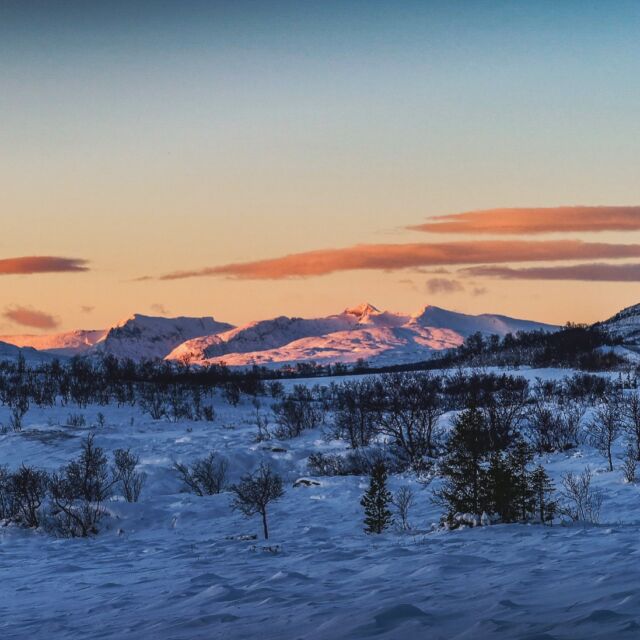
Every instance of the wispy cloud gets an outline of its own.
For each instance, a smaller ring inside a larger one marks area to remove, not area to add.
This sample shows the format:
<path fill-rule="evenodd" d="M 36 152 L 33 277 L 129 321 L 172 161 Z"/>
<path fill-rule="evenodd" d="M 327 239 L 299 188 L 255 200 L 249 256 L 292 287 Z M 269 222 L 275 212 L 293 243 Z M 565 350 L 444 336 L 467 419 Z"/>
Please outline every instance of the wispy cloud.
<path fill-rule="evenodd" d="M 0 259 L 0 275 L 36 274 L 41 273 L 68 272 L 84 272 L 89 270 L 87 266 L 87 261 L 82 259 L 48 256 L 29 256 L 27 257 L 21 257 Z"/>
<path fill-rule="evenodd" d="M 177 271 L 160 276 L 159 280 L 174 280 L 197 277 L 215 276 L 239 279 L 272 280 L 297 277 L 302 278 L 352 270 L 385 270 L 390 271 L 410 268 L 461 265 L 556 261 L 561 260 L 585 260 L 640 257 L 640 244 L 623 244 L 591 243 L 574 240 L 540 241 L 495 241 L 468 241 L 470 242 L 358 245 L 345 248 L 320 250 L 288 255 L 271 259 L 222 265 L 193 270 Z"/>
<path fill-rule="evenodd" d="M 58 321 L 51 315 L 47 313 L 33 309 L 18 306 L 4 310 L 3 317 L 16 324 L 32 328 L 41 329 L 53 329 L 59 326 Z"/>
<path fill-rule="evenodd" d="M 489 234 L 533 234 L 555 232 L 640 231 L 640 206 L 562 206 L 545 208 L 506 208 L 472 211 L 435 217 L 424 223 L 409 227 L 409 229 L 432 233 Z"/>
<path fill-rule="evenodd" d="M 437 294 L 450 294 L 464 291 L 464 288 L 462 284 L 456 280 L 448 278 L 432 278 L 426 281 L 425 286 L 428 293 L 436 295 Z"/>
<path fill-rule="evenodd" d="M 517 268 L 498 266 L 481 266 L 464 269 L 461 271 L 467 275 L 479 277 L 492 277 L 504 279 L 549 280 L 603 281 L 614 282 L 640 282 L 640 264 L 623 264 L 592 263 L 567 266 L 533 267 L 523 268 Z"/>

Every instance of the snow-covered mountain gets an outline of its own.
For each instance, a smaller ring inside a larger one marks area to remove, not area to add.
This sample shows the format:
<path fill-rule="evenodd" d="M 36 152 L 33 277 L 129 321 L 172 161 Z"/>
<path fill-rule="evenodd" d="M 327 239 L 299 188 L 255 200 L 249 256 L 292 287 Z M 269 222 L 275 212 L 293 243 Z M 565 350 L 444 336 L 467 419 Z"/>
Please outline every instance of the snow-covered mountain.
<path fill-rule="evenodd" d="M 604 330 L 614 337 L 621 338 L 626 346 L 640 348 L 640 303 L 626 308 L 607 320 L 596 324 L 596 326 Z"/>
<path fill-rule="evenodd" d="M 112 355 L 118 358 L 130 358 L 134 360 L 151 359 L 163 359 L 180 344 L 191 339 L 203 336 L 209 336 L 232 329 L 233 325 L 223 322 L 218 322 L 212 317 L 195 318 L 189 317 L 163 318 L 136 314 L 107 331 L 103 338 L 96 343 L 87 353 L 91 355 Z"/>
<path fill-rule="evenodd" d="M 196 364 L 225 363 L 230 366 L 263 365 L 280 365 L 314 361 L 319 364 L 340 362 L 353 363 L 361 359 L 377 365 L 413 362 L 428 358 L 436 351 L 458 346 L 470 335 L 478 331 L 487 334 L 505 335 L 510 332 L 539 329 L 552 330 L 558 328 L 551 325 L 488 314 L 473 316 L 428 306 L 417 314 L 411 315 L 380 311 L 368 303 L 325 318 L 310 319 L 282 317 L 256 322 L 228 331 L 187 341 L 177 347 L 166 357 L 170 360 L 187 361 Z"/>
<path fill-rule="evenodd" d="M 20 335 L 12 335 L 0 336 L 0 341 L 2 341 L 18 347 L 30 347 L 39 351 L 62 356 L 68 356 L 81 355 L 87 352 L 99 341 L 105 337 L 107 330 L 78 330 L 69 332 L 45 335 L 30 334 Z"/>
<path fill-rule="evenodd" d="M 0 361 L 17 361 L 20 355 L 21 354 L 26 362 L 31 365 L 45 362 L 49 362 L 55 359 L 54 355 L 39 351 L 31 347 L 19 347 L 0 340 Z"/>

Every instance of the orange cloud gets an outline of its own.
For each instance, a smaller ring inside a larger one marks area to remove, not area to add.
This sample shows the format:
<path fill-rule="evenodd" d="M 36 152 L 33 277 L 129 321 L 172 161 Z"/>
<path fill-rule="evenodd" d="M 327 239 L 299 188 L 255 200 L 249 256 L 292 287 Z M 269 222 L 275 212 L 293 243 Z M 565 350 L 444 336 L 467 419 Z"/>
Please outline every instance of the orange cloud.
<path fill-rule="evenodd" d="M 46 256 L 30 256 L 4 259 L 0 259 L 0 275 L 32 274 L 41 273 L 64 272 L 81 272 L 88 271 L 88 267 L 85 266 L 87 262 L 86 260 L 70 258 Z"/>
<path fill-rule="evenodd" d="M 592 263 L 567 266 L 561 266 L 522 268 L 484 266 L 474 267 L 462 270 L 466 274 L 472 276 L 485 276 L 506 279 L 546 280 L 569 280 L 592 281 L 627 282 L 640 282 L 640 264 L 626 264 L 616 265 L 604 263 Z"/>
<path fill-rule="evenodd" d="M 59 325 L 58 321 L 52 316 L 44 312 L 22 307 L 16 307 L 5 310 L 3 314 L 4 317 L 12 322 L 20 325 L 38 329 L 54 329 Z"/>
<path fill-rule="evenodd" d="M 219 276 L 241 279 L 283 279 L 293 277 L 319 276 L 347 270 L 396 270 L 409 268 L 472 264 L 620 258 L 640 257 L 640 244 L 622 244 L 590 243 L 573 240 L 552 241 L 487 241 L 426 244 L 389 244 L 359 245 L 338 249 L 327 249 L 287 255 L 278 258 L 231 264 L 186 271 L 178 271 L 161 276 L 160 280 L 175 280 L 194 277 Z"/>
<path fill-rule="evenodd" d="M 418 225 L 409 227 L 409 229 L 433 233 L 500 234 L 533 234 L 555 232 L 640 231 L 640 206 L 565 206 L 545 208 L 512 208 L 481 210 L 435 217 L 431 221 Z"/>

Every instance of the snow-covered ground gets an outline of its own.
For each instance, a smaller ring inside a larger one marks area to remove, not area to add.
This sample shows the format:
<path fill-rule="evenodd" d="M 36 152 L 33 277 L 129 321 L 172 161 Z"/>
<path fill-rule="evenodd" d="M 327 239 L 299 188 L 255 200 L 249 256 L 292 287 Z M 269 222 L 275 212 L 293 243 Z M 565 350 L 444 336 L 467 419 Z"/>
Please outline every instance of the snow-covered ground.
<path fill-rule="evenodd" d="M 63 427 L 69 413 L 84 413 L 88 425 L 96 423 L 98 411 L 106 415 L 106 426 L 94 428 L 96 443 L 108 451 L 127 446 L 139 454 L 148 478 L 139 503 L 130 505 L 116 498 L 106 504 L 112 516 L 104 521 L 101 533 L 92 539 L 56 539 L 43 532 L 10 527 L 0 528 L 0 638 L 272 639 L 379 638 L 479 639 L 488 638 L 639 638 L 640 629 L 640 486 L 624 484 L 620 470 L 607 474 L 602 456 L 587 447 L 541 459 L 557 483 L 562 473 L 590 465 L 605 496 L 599 527 L 565 526 L 501 525 L 448 532 L 430 530 L 442 513 L 431 501 L 434 486 L 420 486 L 412 476 L 391 478 L 391 490 L 409 483 L 416 493 L 416 504 L 409 516 L 415 531 L 407 535 L 393 529 L 378 537 L 363 534 L 360 500 L 368 479 L 356 477 L 319 478 L 320 486 L 292 488 L 296 478 L 307 476 L 306 459 L 310 452 L 344 449 L 344 443 L 326 440 L 320 428 L 294 440 L 255 443 L 254 407 L 246 399 L 235 409 L 217 397 L 214 423 L 153 421 L 132 407 L 31 409 L 22 432 L 0 434 L 0 463 L 15 467 L 23 462 L 53 470 L 77 455 L 80 443 L 91 427 Z M 240 539 L 261 532 L 259 518 L 248 520 L 230 510 L 228 493 L 203 498 L 184 492 L 172 466 L 174 460 L 191 461 L 213 449 L 230 460 L 230 482 L 265 460 L 274 465 L 285 478 L 286 494 L 270 511 L 271 540 Z M 566 371 L 518 371 L 529 378 L 566 375 Z M 7 423 L 7 408 L 0 408 L 0 423 Z M 263 400 L 263 413 L 268 414 L 269 400 Z"/>

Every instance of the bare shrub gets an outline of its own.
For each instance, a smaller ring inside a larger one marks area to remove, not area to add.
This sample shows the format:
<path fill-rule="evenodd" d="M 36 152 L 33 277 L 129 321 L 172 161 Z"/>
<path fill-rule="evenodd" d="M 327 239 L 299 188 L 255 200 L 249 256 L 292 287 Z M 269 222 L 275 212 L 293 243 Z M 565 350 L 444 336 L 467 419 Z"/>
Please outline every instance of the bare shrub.
<path fill-rule="evenodd" d="M 407 486 L 402 486 L 393 496 L 392 503 L 396 508 L 399 520 L 400 527 L 403 531 L 407 531 L 411 529 L 408 517 L 409 517 L 409 512 L 415 501 L 415 496 L 413 490 Z"/>
<path fill-rule="evenodd" d="M 174 463 L 174 467 L 180 476 L 183 482 L 189 491 L 201 496 L 218 494 L 225 488 L 228 466 L 226 459 L 220 458 L 213 451 L 206 457 L 195 461 L 191 466 L 178 462 Z"/>
<path fill-rule="evenodd" d="M 80 457 L 70 462 L 64 469 L 62 473 L 70 484 L 72 493 L 77 497 L 90 502 L 102 502 L 110 496 L 114 480 L 109 472 L 107 457 L 101 447 L 97 447 L 94 443 L 95 436 L 91 433 L 82 441 Z"/>
<path fill-rule="evenodd" d="M 47 523 L 47 528 L 55 533 L 64 537 L 87 537 L 98 532 L 98 525 L 104 514 L 101 503 L 88 500 L 83 496 L 79 495 L 75 479 L 69 476 L 67 466 L 67 470 L 52 475 L 49 482 L 49 493 L 51 500 L 51 506 Z"/>
<path fill-rule="evenodd" d="M 143 486 L 146 480 L 146 474 L 137 470 L 139 462 L 139 456 L 131 452 L 130 449 L 118 449 L 114 451 L 114 466 L 112 474 L 119 484 L 126 501 L 130 503 L 134 503 L 138 501 Z"/>
<path fill-rule="evenodd" d="M 581 474 L 568 473 L 562 477 L 562 484 L 560 513 L 568 517 L 573 521 L 595 524 L 599 522 L 599 517 L 604 495 L 600 489 L 592 487 L 593 472 L 587 466 Z"/>
<path fill-rule="evenodd" d="M 297 437 L 305 430 L 317 427 L 321 424 L 322 414 L 315 402 L 311 391 L 303 385 L 296 385 L 292 393 L 286 396 L 279 402 L 271 406 L 277 426 L 275 433 L 276 437 L 286 439 Z"/>
<path fill-rule="evenodd" d="M 11 481 L 11 489 L 15 503 L 15 516 L 16 520 L 26 526 L 35 528 L 39 526 L 40 522 L 40 517 L 39 510 L 45 498 L 47 489 L 48 479 L 48 475 L 46 472 L 23 464 L 12 476 Z"/>
<path fill-rule="evenodd" d="M 636 450 L 635 446 L 629 445 L 625 456 L 623 459 L 622 469 L 624 478 L 627 483 L 635 483 L 637 472 L 637 463 Z"/>

